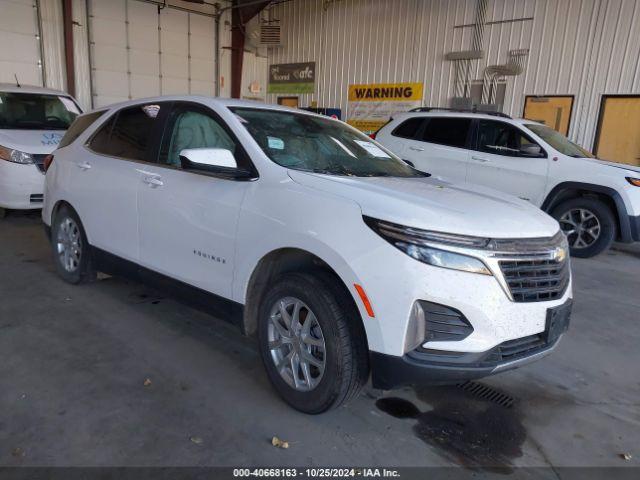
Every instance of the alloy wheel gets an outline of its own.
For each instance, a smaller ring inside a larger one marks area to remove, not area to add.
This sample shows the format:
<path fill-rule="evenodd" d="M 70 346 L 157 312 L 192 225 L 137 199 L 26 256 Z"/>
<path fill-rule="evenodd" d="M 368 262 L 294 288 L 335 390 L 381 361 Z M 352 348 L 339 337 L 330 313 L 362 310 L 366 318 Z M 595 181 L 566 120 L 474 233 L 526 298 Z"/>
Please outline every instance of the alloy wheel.
<path fill-rule="evenodd" d="M 285 297 L 275 302 L 271 309 L 268 326 L 268 346 L 272 360 L 279 374 L 288 385 L 298 391 L 310 391 L 317 387 L 323 377 L 326 365 L 326 346 L 324 336 L 317 318 L 310 308 L 302 301 L 293 297 Z"/>
<path fill-rule="evenodd" d="M 79 227 L 73 219 L 66 217 L 61 222 L 57 231 L 56 246 L 56 250 L 61 264 L 66 271 L 71 273 L 76 271 L 79 268 L 82 254 L 82 240 Z"/>
<path fill-rule="evenodd" d="M 578 249 L 586 248 L 594 244 L 600 236 L 601 232 L 601 227 L 600 222 L 596 215 L 587 209 L 581 208 L 576 208 L 568 211 L 562 215 L 559 221 L 561 228 L 568 238 L 568 242 L 571 248 Z"/>

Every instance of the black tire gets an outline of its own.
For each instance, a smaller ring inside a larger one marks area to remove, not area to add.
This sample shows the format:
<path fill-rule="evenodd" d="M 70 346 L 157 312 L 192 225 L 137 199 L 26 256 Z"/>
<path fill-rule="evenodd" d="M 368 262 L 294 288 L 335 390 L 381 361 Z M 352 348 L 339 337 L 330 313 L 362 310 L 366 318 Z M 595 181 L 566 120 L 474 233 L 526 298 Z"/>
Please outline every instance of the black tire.
<path fill-rule="evenodd" d="M 310 272 L 308 273 L 288 273 L 281 276 L 274 282 L 263 297 L 259 310 L 258 327 L 258 335 L 261 355 L 268 376 L 275 389 L 284 400 L 295 409 L 308 414 L 318 414 L 339 406 L 357 395 L 368 379 L 368 351 L 358 312 L 350 298 L 340 288 L 335 286 L 338 279 L 324 272 Z M 316 387 L 309 391 L 300 391 L 289 385 L 277 369 L 269 347 L 269 319 L 271 311 L 279 300 L 287 297 L 293 297 L 302 301 L 314 313 L 322 332 L 326 348 L 324 356 L 325 365 L 323 374 Z"/>
<path fill-rule="evenodd" d="M 54 264 L 57 272 L 62 279 L 71 284 L 79 284 L 85 282 L 93 281 L 96 277 L 96 273 L 92 265 L 91 248 L 89 244 L 82 224 L 78 216 L 74 210 L 66 206 L 62 206 L 56 213 L 52 223 L 51 234 L 51 240 Z M 77 264 L 76 268 L 69 269 L 65 267 L 63 256 L 60 255 L 59 244 L 63 242 L 60 232 L 63 230 L 63 225 L 67 220 L 71 220 L 76 227 L 79 235 L 79 246 L 80 244 L 79 262 L 74 262 Z"/>
<path fill-rule="evenodd" d="M 0 207 L 0 219 L 4 219 L 7 216 L 8 212 L 5 208 Z"/>
<path fill-rule="evenodd" d="M 570 233 L 568 237 L 570 248 L 570 252 L 572 256 L 582 258 L 589 258 L 597 255 L 609 249 L 615 239 L 616 233 L 617 225 L 614 215 L 609 207 L 604 203 L 596 198 L 584 197 L 579 197 L 568 200 L 558 205 L 552 210 L 551 215 L 560 222 L 561 227 L 566 233 L 574 229 L 574 233 Z M 591 234 L 583 234 L 579 228 L 577 234 L 573 226 L 562 220 L 573 211 L 575 220 L 580 218 L 577 214 L 580 210 L 590 213 L 595 218 L 584 225 L 588 225 L 599 225 L 599 234 L 594 241 Z M 593 240 L 590 244 L 587 242 Z"/>

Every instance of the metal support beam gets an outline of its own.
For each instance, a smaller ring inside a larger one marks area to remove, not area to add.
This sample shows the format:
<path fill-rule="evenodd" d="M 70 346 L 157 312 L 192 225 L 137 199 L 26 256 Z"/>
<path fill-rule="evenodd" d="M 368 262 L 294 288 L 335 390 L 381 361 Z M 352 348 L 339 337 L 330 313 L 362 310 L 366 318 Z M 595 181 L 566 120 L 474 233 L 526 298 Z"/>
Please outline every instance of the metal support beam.
<path fill-rule="evenodd" d="M 64 42 L 65 54 L 66 76 L 67 91 L 72 96 L 76 96 L 75 79 L 75 67 L 74 56 L 73 33 L 73 23 L 72 0 L 63 0 L 63 22 Z"/>

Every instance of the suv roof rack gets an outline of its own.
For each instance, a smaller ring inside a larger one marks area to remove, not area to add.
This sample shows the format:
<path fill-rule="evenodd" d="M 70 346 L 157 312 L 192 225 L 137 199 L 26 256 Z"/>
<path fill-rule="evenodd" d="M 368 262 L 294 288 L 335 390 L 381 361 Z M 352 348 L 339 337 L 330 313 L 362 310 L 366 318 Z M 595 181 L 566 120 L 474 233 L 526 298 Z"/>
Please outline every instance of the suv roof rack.
<path fill-rule="evenodd" d="M 471 109 L 441 108 L 443 107 L 419 107 L 409 110 L 409 112 L 421 112 L 442 111 L 451 112 L 466 113 L 483 114 L 512 119 L 513 118 L 506 114 L 501 112 L 491 111 L 487 111 L 479 110 L 475 108 Z"/>

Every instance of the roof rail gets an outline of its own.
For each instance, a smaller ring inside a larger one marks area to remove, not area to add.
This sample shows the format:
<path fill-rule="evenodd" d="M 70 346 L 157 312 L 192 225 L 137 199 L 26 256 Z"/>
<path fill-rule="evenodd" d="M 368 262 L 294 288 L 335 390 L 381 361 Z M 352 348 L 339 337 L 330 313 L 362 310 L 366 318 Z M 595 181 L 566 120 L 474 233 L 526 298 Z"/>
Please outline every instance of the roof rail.
<path fill-rule="evenodd" d="M 413 109 L 409 110 L 409 112 L 423 112 L 442 111 L 449 112 L 466 113 L 483 114 L 512 119 L 513 118 L 506 114 L 501 112 L 491 111 L 487 111 L 479 110 L 475 108 L 471 109 L 458 109 L 452 108 L 430 107 L 418 107 Z"/>

